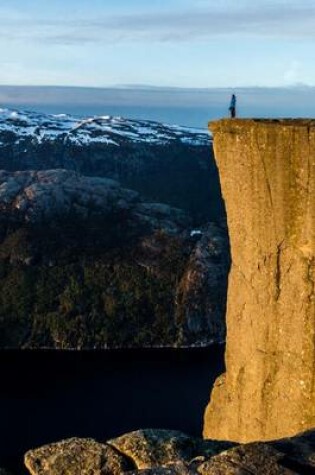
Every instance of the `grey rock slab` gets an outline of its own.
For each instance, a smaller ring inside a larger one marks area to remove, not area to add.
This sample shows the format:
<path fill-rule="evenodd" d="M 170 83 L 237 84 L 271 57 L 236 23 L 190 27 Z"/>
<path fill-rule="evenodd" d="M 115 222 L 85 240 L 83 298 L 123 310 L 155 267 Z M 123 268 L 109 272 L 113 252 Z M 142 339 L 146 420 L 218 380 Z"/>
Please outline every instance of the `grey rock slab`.
<path fill-rule="evenodd" d="M 120 475 L 124 472 L 134 468 L 129 460 L 108 445 L 99 443 L 92 439 L 85 439 L 74 438 L 47 445 L 27 452 L 24 459 L 26 468 L 28 469 L 31 475 Z"/>

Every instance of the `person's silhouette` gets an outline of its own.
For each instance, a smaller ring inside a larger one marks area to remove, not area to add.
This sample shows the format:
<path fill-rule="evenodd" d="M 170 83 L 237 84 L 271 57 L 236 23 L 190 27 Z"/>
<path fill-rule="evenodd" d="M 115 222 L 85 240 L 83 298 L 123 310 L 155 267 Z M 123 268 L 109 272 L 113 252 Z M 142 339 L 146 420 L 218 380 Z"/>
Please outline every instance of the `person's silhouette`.
<path fill-rule="evenodd" d="M 235 118 L 236 114 L 236 95 L 234 94 L 232 94 L 230 105 L 229 109 L 231 118 Z"/>

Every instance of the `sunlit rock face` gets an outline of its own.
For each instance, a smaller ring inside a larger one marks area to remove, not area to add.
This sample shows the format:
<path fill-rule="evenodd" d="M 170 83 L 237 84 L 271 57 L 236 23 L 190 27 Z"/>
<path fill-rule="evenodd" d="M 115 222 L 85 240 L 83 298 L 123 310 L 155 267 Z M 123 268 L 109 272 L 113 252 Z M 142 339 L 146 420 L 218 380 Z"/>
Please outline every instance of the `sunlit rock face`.
<path fill-rule="evenodd" d="M 315 263 L 315 120 L 222 120 L 209 124 L 214 136 L 215 156 L 219 170 L 222 189 L 227 211 L 232 263 L 229 281 L 227 311 L 227 326 L 226 373 L 217 380 L 205 414 L 204 437 L 240 441 L 267 440 L 291 435 L 315 426 L 315 393 L 314 386 L 315 364 L 315 298 L 314 293 Z"/>

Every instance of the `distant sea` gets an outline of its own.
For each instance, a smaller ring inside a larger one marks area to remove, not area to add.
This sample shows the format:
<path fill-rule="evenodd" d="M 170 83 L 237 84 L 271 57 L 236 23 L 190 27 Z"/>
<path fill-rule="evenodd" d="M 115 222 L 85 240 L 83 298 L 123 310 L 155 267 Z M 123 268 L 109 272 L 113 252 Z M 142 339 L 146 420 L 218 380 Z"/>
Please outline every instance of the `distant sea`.
<path fill-rule="evenodd" d="M 221 108 L 195 107 L 196 108 L 179 107 L 155 107 L 129 106 L 97 105 L 53 104 L 30 104 L 8 103 L 6 107 L 17 109 L 36 111 L 49 114 L 57 114 L 64 113 L 78 117 L 86 117 L 107 115 L 118 116 L 131 119 L 139 119 L 156 121 L 171 124 L 176 124 L 190 127 L 207 128 L 208 121 L 217 118 L 221 117 L 224 112 Z"/>
<path fill-rule="evenodd" d="M 209 121 L 228 116 L 228 109 L 232 91 L 237 94 L 237 117 L 314 117 L 315 105 L 315 87 L 260 88 L 258 87 L 229 89 L 225 88 L 191 89 L 148 87 L 132 87 L 98 88 L 38 86 L 0 86 L 0 107 L 9 107 L 19 109 L 38 111 L 50 114 L 58 114 L 65 113 L 79 117 L 106 115 L 120 116 L 132 119 L 144 119 L 206 129 Z"/>

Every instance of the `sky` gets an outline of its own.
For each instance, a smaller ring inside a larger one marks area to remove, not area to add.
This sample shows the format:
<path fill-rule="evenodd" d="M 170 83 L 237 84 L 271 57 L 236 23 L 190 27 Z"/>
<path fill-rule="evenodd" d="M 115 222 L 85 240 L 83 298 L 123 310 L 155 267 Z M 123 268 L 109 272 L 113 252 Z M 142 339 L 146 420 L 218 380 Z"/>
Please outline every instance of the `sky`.
<path fill-rule="evenodd" d="M 198 88 L 215 87 L 236 87 L 257 86 L 278 87 L 300 84 L 315 86 L 315 0 L 40 0 L 0 0 L 0 51 L 1 65 L 0 84 L 27 85 L 57 85 L 102 87 L 128 85 L 148 85 Z"/>

